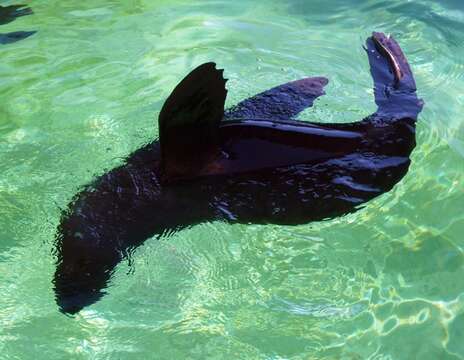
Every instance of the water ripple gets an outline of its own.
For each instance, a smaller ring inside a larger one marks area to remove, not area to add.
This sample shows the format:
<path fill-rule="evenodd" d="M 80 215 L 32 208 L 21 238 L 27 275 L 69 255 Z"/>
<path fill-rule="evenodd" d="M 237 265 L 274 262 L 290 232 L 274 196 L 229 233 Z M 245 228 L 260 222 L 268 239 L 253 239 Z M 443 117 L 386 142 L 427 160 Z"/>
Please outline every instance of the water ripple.
<path fill-rule="evenodd" d="M 1 103 L 0 114 L 0 352 L 8 358 L 163 358 L 338 359 L 345 358 L 380 359 L 462 359 L 464 315 L 463 272 L 464 267 L 463 218 L 464 148 L 464 68 L 463 64 L 464 12 L 460 0 L 382 1 L 273 1 L 139 1 L 128 3 L 115 1 L 67 2 L 37 0 L 31 5 L 36 13 L 4 26 L 5 31 L 39 30 L 33 37 L 0 48 Z M 59 313 L 54 302 L 51 280 L 54 271 L 53 244 L 60 213 L 78 189 L 99 174 L 121 163 L 127 154 L 157 136 L 156 117 L 166 96 L 187 71 L 204 61 L 216 61 L 229 79 L 228 105 L 278 84 L 303 77 L 322 75 L 331 79 L 325 95 L 299 117 L 304 121 L 343 122 L 358 120 L 375 110 L 371 80 L 362 43 L 372 30 L 389 32 L 398 38 L 408 57 L 417 80 L 418 92 L 426 104 L 418 122 L 416 147 L 408 175 L 393 190 L 370 202 L 361 210 L 341 218 L 298 226 L 250 225 L 207 223 L 150 240 L 117 269 L 105 298 L 71 319 Z"/>

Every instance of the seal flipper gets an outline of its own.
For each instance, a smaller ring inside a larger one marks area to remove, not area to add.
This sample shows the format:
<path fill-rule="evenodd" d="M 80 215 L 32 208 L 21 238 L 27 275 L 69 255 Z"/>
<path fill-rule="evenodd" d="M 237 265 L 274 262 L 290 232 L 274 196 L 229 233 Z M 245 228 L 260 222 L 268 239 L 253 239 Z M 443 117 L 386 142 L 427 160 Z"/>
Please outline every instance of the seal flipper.
<path fill-rule="evenodd" d="M 409 118 L 416 120 L 418 115 L 422 109 L 423 103 L 416 95 L 416 86 L 414 78 L 407 60 L 398 44 L 392 37 L 388 37 L 382 33 L 374 32 L 372 37 L 368 38 L 366 43 L 371 72 L 374 82 L 374 89 L 375 101 L 378 106 L 377 114 L 384 118 L 388 117 L 392 119 Z"/>
<path fill-rule="evenodd" d="M 12 32 L 8 33 L 0 34 L 0 44 L 8 44 L 16 42 L 27 38 L 35 34 L 37 32 L 35 31 L 18 31 L 16 32 Z"/>
<path fill-rule="evenodd" d="M 175 179 L 189 177 L 193 175 L 212 157 L 216 156 L 218 152 L 218 132 L 219 124 L 223 117 L 225 100 L 227 93 L 225 86 L 226 81 L 223 77 L 223 71 L 215 68 L 215 63 L 210 62 L 199 66 L 184 78 L 175 88 L 164 104 L 159 116 L 159 126 L 161 157 L 161 168 L 163 181 L 171 181 Z"/>
<path fill-rule="evenodd" d="M 243 119 L 266 120 L 288 120 L 296 116 L 305 109 L 312 106 L 315 100 L 320 96 L 325 94 L 323 88 L 329 81 L 324 77 L 309 77 L 277 86 L 245 100 L 227 110 L 225 115 L 225 119 Z"/>
<path fill-rule="evenodd" d="M 32 14 L 33 12 L 31 8 L 27 7 L 27 5 L 11 5 L 7 6 L 0 6 L 0 25 L 6 24 L 13 21 L 14 19 L 18 17 Z"/>

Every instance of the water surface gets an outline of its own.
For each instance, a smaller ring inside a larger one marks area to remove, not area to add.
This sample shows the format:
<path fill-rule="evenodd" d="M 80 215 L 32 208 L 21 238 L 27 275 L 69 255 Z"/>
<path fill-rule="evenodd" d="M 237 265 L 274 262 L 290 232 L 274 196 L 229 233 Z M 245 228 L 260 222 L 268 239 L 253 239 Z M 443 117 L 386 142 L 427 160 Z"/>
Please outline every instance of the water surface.
<path fill-rule="evenodd" d="M 464 359 L 464 115 L 464 6 L 460 0 L 432 1 L 288 0 L 182 1 L 73 1 L 37 0 L 29 3 L 36 13 L 1 26 L 1 32 L 38 30 L 32 37 L 0 48 L 0 355 L 6 359 L 412 359 Z M 105 298 L 71 318 L 58 312 L 52 288 L 54 236 L 60 213 L 78 190 L 96 176 L 122 163 L 128 154 L 157 136 L 157 116 L 165 98 L 185 74 L 202 62 L 213 61 L 225 69 L 229 90 L 228 105 L 276 85 L 306 76 L 328 76 L 327 94 L 300 118 L 324 122 L 346 122 L 360 119 L 375 110 L 367 59 L 361 45 L 373 30 L 394 34 L 404 50 L 415 74 L 419 95 L 427 102 L 418 122 L 417 145 L 408 175 L 390 192 L 368 203 L 361 211 L 337 219 L 300 226 L 266 226 L 205 223 L 158 240 L 147 240 L 130 261 L 119 265 Z"/>

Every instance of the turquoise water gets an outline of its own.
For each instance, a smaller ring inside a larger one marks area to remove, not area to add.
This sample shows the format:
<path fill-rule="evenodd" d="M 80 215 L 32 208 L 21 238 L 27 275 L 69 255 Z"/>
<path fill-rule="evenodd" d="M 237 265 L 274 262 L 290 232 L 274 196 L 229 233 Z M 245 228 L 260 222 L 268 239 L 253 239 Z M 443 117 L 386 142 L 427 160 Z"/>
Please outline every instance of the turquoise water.
<path fill-rule="evenodd" d="M 0 359 L 452 359 L 464 359 L 464 115 L 464 5 L 461 0 L 433 1 L 288 0 L 236 1 L 72 1 L 38 0 L 30 3 L 36 13 L 0 27 L 1 32 L 39 30 L 33 37 L 0 47 Z M 52 288 L 54 235 L 61 211 L 79 189 L 97 175 L 122 163 L 128 154 L 157 136 L 156 118 L 165 98 L 180 79 L 197 64 L 212 60 L 225 69 L 229 90 L 228 105 L 278 84 L 306 76 L 319 75 L 330 77 L 327 94 L 300 118 L 324 122 L 347 122 L 362 118 L 375 110 L 367 59 L 361 45 L 373 29 L 394 34 L 406 53 L 416 78 L 419 94 L 426 104 L 417 127 L 417 145 L 408 175 L 390 192 L 368 203 L 361 211 L 337 219 L 300 226 L 232 225 L 218 222 L 199 225 L 159 240 L 149 240 L 133 254 L 132 262 L 119 265 L 105 298 L 70 318 L 58 312 Z"/>

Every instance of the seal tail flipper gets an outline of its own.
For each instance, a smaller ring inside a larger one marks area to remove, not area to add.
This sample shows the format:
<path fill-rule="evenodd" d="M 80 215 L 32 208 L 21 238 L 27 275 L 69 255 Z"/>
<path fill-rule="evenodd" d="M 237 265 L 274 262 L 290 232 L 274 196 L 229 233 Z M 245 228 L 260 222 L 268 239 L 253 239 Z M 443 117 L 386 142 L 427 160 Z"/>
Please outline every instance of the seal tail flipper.
<path fill-rule="evenodd" d="M 223 70 L 215 69 L 215 63 L 210 62 L 199 66 L 184 78 L 175 88 L 164 104 L 159 116 L 159 126 L 161 157 L 161 169 L 165 182 L 180 177 L 188 177 L 206 162 L 204 157 L 211 156 L 218 150 L 217 145 L 219 124 L 223 117 L 225 100 L 227 93 L 225 86 L 227 80 L 223 78 Z"/>
<path fill-rule="evenodd" d="M 392 119 L 409 118 L 416 120 L 418 115 L 422 109 L 423 103 L 416 95 L 416 86 L 414 78 L 408 62 L 399 45 L 392 37 L 387 37 L 384 33 L 374 32 L 371 37 L 367 39 L 366 43 L 371 73 L 374 81 L 374 90 L 375 100 L 378 107 L 377 115 L 391 117 Z"/>
<path fill-rule="evenodd" d="M 315 100 L 320 96 L 325 94 L 324 87 L 329 81 L 323 77 L 309 77 L 277 86 L 245 100 L 227 110 L 225 114 L 225 119 L 234 119 L 277 120 L 288 120 L 296 116 L 305 109 L 312 106 Z"/>

